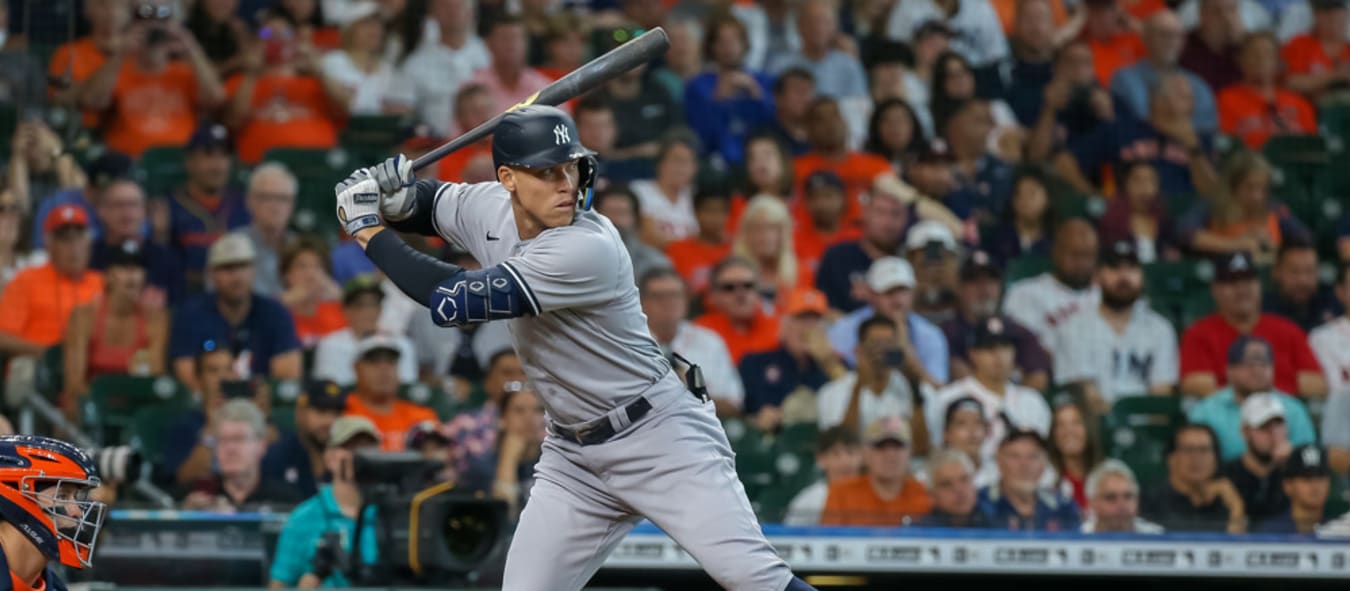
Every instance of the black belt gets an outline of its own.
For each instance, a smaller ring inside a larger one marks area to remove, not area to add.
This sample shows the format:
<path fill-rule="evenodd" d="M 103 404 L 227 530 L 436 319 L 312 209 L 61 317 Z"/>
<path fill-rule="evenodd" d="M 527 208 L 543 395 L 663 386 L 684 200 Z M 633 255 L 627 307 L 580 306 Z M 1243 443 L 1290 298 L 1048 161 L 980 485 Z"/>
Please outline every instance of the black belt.
<path fill-rule="evenodd" d="M 558 435 L 568 440 L 574 441 L 583 446 L 595 445 L 603 443 L 614 437 L 617 433 L 607 415 L 594 421 L 590 425 L 574 430 L 554 424 L 553 429 Z M 627 415 L 630 424 L 635 423 L 644 416 L 652 409 L 652 405 L 646 398 L 642 397 L 624 407 L 623 412 Z"/>

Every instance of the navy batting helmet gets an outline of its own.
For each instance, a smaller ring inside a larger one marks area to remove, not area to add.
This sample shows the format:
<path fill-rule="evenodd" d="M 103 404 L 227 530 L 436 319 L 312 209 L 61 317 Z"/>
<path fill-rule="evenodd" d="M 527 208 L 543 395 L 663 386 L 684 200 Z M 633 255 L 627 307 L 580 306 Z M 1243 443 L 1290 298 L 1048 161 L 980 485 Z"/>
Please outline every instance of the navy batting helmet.
<path fill-rule="evenodd" d="M 580 176 L 578 184 L 579 208 L 585 210 L 590 209 L 597 166 L 594 152 L 584 147 L 580 142 L 575 122 L 567 113 L 555 107 L 544 105 L 527 105 L 506 113 L 494 131 L 492 139 L 492 152 L 494 167 L 506 166 L 528 168 L 547 168 L 575 160 L 579 161 Z"/>

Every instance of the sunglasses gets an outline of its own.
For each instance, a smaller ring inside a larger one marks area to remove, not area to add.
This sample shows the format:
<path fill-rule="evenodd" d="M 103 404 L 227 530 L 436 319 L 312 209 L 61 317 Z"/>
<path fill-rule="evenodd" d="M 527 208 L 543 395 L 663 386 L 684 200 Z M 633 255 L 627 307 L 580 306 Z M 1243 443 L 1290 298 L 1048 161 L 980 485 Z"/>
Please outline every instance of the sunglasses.
<path fill-rule="evenodd" d="M 1137 499 L 1137 494 L 1133 492 L 1122 492 L 1118 493 L 1103 493 L 1100 498 L 1106 502 L 1133 501 Z"/>
<path fill-rule="evenodd" d="M 739 291 L 752 291 L 757 288 L 755 282 L 751 281 L 744 282 L 734 282 L 720 283 L 716 285 L 716 290 L 723 292 L 731 293 Z"/>

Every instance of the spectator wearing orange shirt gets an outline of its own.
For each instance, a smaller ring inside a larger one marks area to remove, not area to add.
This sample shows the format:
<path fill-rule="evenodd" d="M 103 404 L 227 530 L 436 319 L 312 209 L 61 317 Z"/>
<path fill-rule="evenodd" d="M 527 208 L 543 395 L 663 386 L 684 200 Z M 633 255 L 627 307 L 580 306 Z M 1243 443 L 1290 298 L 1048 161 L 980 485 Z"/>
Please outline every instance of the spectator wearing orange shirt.
<path fill-rule="evenodd" d="M 1092 49 L 1094 68 L 1097 80 L 1103 87 L 1108 87 L 1116 71 L 1132 64 L 1145 56 L 1145 48 L 1142 40 L 1131 24 L 1129 17 L 1116 0 L 1085 0 L 1085 23 L 1082 38 Z"/>
<path fill-rule="evenodd" d="M 118 53 L 124 37 L 122 33 L 129 23 L 132 12 L 127 0 L 104 0 L 84 3 L 83 15 L 89 27 L 89 34 L 59 46 L 51 58 L 48 69 L 50 88 L 56 103 L 60 105 L 76 105 L 79 101 L 82 86 L 111 56 Z M 85 113 L 85 125 L 97 126 L 97 113 Z"/>
<path fill-rule="evenodd" d="M 794 231 L 793 244 L 797 257 L 803 266 L 811 270 L 813 276 L 826 249 L 832 245 L 861 238 L 862 234 L 860 228 L 843 225 L 844 208 L 846 203 L 844 182 L 834 173 L 826 170 L 815 172 L 807 176 L 803 183 L 803 197 L 801 211 L 805 212 L 804 221 L 799 214 Z"/>
<path fill-rule="evenodd" d="M 258 33 L 259 41 L 246 52 L 244 72 L 229 79 L 226 89 L 231 98 L 226 113 L 226 124 L 235 129 L 239 159 L 248 164 L 257 164 L 269 149 L 281 147 L 329 149 L 337 143 L 337 120 L 345 107 L 343 88 L 334 81 L 324 82 L 316 48 L 300 39 L 285 18 L 274 14 L 261 21 Z"/>
<path fill-rule="evenodd" d="M 731 248 L 726 220 L 729 216 L 731 199 L 724 191 L 709 189 L 704 189 L 694 195 L 694 213 L 700 230 L 697 235 L 670 244 L 665 251 L 675 270 L 683 277 L 692 293 L 701 294 L 708 288 L 712 268 L 729 253 Z"/>
<path fill-rule="evenodd" d="M 496 174 L 491 155 L 491 134 L 480 140 L 443 158 L 437 166 L 438 174 L 436 178 L 448 181 L 468 183 L 496 181 Z M 497 114 L 493 109 L 492 100 L 485 86 L 477 83 L 466 83 L 456 94 L 454 100 L 454 115 L 457 128 L 464 131 L 470 130 L 487 121 Z"/>
<path fill-rule="evenodd" d="M 141 19 L 121 32 L 114 51 L 84 84 L 80 93 L 80 104 L 84 109 L 103 113 L 103 140 L 115 150 L 138 158 L 148 147 L 185 144 L 195 128 L 199 115 L 215 108 L 223 102 L 225 94 L 214 68 L 204 51 L 173 12 L 156 14 L 167 18 Z"/>
<path fill-rule="evenodd" d="M 396 342 L 391 339 L 376 335 L 362 340 L 358 347 L 358 355 L 355 364 L 356 384 L 347 399 L 345 416 L 360 416 L 369 419 L 382 434 L 382 450 L 392 452 L 403 451 L 406 440 L 405 433 L 422 421 L 438 421 L 438 417 L 430 408 L 397 398 L 399 384 L 398 365 L 400 350 Z"/>
<path fill-rule="evenodd" d="M 489 23 L 484 38 L 490 57 L 490 65 L 477 71 L 471 80 L 485 86 L 492 100 L 494 113 L 500 113 L 525 100 L 552 82 L 551 78 L 526 64 L 529 51 L 529 38 L 523 22 L 517 17 L 503 16 L 494 19 Z"/>
<path fill-rule="evenodd" d="M 881 417 L 867 426 L 863 437 L 865 474 L 831 483 L 821 519 L 821 526 L 895 526 L 908 525 L 911 520 L 929 512 L 933 503 L 926 489 L 911 473 L 910 453 L 911 439 L 909 427 L 903 418 L 896 416 Z"/>
<path fill-rule="evenodd" d="M 1256 32 L 1248 35 L 1243 43 L 1240 55 L 1242 81 L 1223 90 L 1218 98 L 1221 131 L 1229 135 L 1239 137 L 1250 149 L 1259 150 L 1271 136 L 1285 134 L 1317 134 L 1316 117 L 1312 106 L 1300 95 L 1279 87 L 1279 50 L 1277 38 L 1269 32 Z"/>
<path fill-rule="evenodd" d="M 757 266 L 759 273 L 759 291 L 766 299 L 777 300 L 795 288 L 811 288 L 814 284 L 814 274 L 810 268 L 798 261 L 792 242 L 793 232 L 793 223 L 787 207 L 779 198 L 768 195 L 759 195 L 750 200 L 732 241 L 731 250 L 733 254 L 750 260 Z"/>
<path fill-rule="evenodd" d="M 794 185 L 799 187 L 807 175 L 818 170 L 828 170 L 838 175 L 845 183 L 847 198 L 844 220 L 846 225 L 855 225 L 861 214 L 861 195 L 869 191 L 878 177 L 884 175 L 895 175 L 886 159 L 873 154 L 849 150 L 847 145 L 848 129 L 837 102 L 829 97 L 818 97 L 812 103 L 807 116 L 807 130 L 811 148 L 809 152 L 796 158 L 793 165 L 795 176 Z"/>
<path fill-rule="evenodd" d="M 741 257 L 730 256 L 721 260 L 712 269 L 708 297 L 708 311 L 695 320 L 696 324 L 712 330 L 722 337 L 735 363 L 739 363 L 742 357 L 748 353 L 772 350 L 777 346 L 779 329 L 777 317 L 770 312 L 771 307 L 764 304 L 758 291 L 759 279 L 755 264 Z"/>
<path fill-rule="evenodd" d="M 346 327 L 346 320 L 342 313 L 341 298 L 341 289 L 332 278 L 327 250 L 322 242 L 303 236 L 286 247 L 281 256 L 279 269 L 285 291 L 281 294 L 280 299 L 290 312 L 294 320 L 297 335 L 305 348 L 313 348 L 321 338 Z"/>
<path fill-rule="evenodd" d="M 73 205 L 62 205 L 51 211 L 43 221 L 49 259 L 49 263 L 21 271 L 5 287 L 0 300 L 0 352 L 15 356 L 36 356 L 61 341 L 72 309 L 92 301 L 103 292 L 102 275 L 89 269 L 92 241 L 88 231 L 89 219 L 84 209 Z"/>
<path fill-rule="evenodd" d="M 1313 98 L 1334 87 L 1344 87 L 1350 80 L 1350 39 L 1347 32 L 1348 9 L 1345 3 L 1339 0 L 1310 0 L 1313 11 L 1312 31 L 1292 38 L 1283 48 L 1281 57 L 1286 69 L 1287 84 L 1290 89 Z"/>

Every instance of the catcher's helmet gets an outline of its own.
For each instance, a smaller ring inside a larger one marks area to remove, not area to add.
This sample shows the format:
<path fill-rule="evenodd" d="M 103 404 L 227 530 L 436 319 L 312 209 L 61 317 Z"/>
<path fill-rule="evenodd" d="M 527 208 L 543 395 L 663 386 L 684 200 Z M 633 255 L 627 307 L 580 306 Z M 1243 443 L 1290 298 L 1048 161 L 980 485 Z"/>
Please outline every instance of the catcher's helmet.
<path fill-rule="evenodd" d="M 95 464 L 87 454 L 71 444 L 51 438 L 31 435 L 0 436 L 0 517 L 27 535 L 32 543 L 49 559 L 76 568 L 84 568 L 90 565 L 95 544 L 106 513 L 106 504 L 87 499 L 89 491 L 101 485 Z"/>
<path fill-rule="evenodd" d="M 547 168 L 575 160 L 579 161 L 580 176 L 578 184 L 579 208 L 585 210 L 590 208 L 597 167 L 594 152 L 584 147 L 580 142 L 575 122 L 567 113 L 555 107 L 544 105 L 527 105 L 506 113 L 492 134 L 492 152 L 494 167 L 506 166 L 528 168 Z"/>

